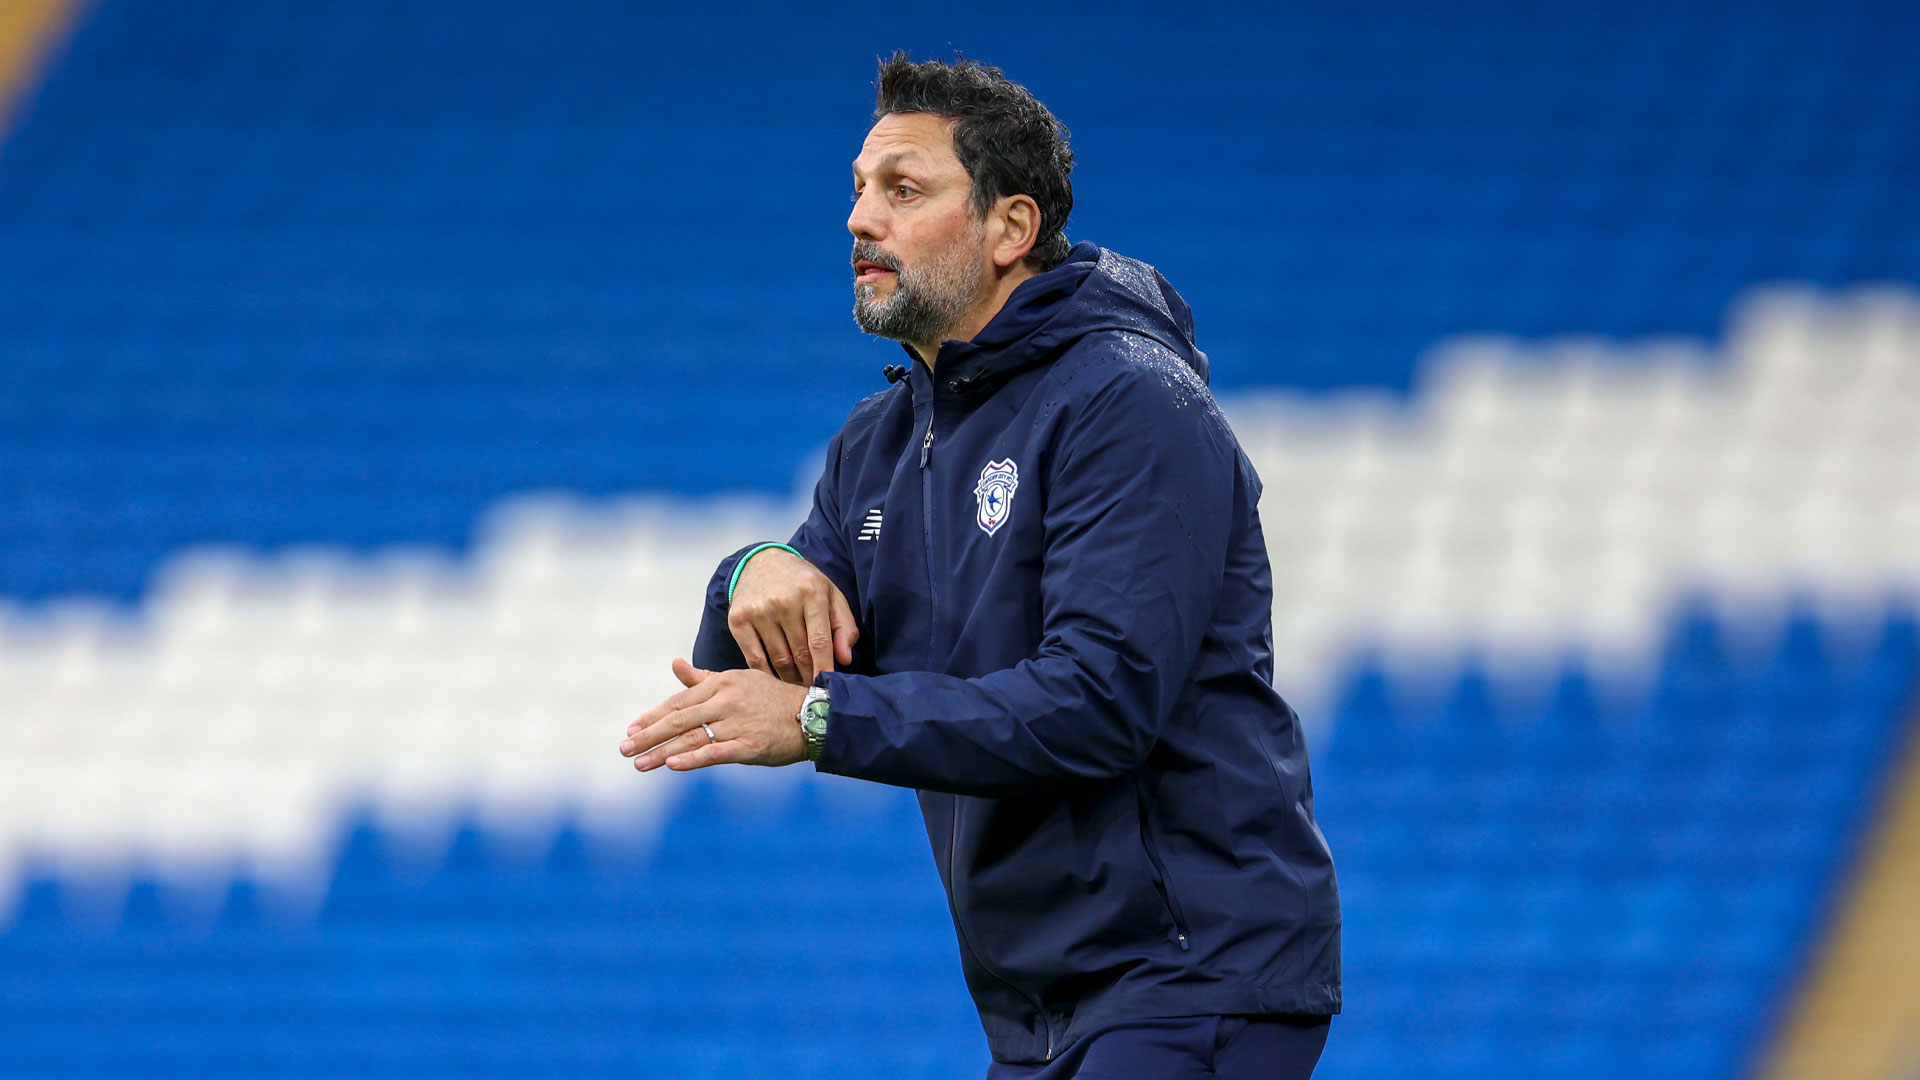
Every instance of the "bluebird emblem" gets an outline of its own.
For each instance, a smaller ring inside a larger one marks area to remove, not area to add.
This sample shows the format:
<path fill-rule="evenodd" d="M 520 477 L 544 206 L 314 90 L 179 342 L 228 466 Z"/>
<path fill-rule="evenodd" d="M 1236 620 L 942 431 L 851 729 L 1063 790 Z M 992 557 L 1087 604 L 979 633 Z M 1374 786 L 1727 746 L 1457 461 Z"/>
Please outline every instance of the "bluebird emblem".
<path fill-rule="evenodd" d="M 1007 519 L 1013 498 L 1019 483 L 1017 464 L 1011 458 L 996 462 L 989 462 L 983 469 L 975 490 L 977 501 L 977 522 L 980 528 L 991 537 Z"/>

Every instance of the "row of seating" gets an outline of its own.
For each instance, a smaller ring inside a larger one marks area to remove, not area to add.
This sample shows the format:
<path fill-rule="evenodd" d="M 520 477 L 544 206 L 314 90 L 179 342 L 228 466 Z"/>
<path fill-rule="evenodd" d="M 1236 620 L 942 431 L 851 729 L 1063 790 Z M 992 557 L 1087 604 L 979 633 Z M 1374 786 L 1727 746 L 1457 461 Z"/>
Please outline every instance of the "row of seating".
<path fill-rule="evenodd" d="M 0 158 L 0 463 L 10 478 L 0 524 L 53 518 L 0 541 L 0 593 L 39 600 L 79 591 L 132 600 L 171 550 L 196 542 L 468 543 L 463 529 L 492 499 L 527 488 L 786 492 L 792 470 L 898 354 L 854 337 L 845 314 L 843 172 L 865 116 L 872 57 L 900 43 L 973 49 L 1028 79 L 1074 129 L 1082 160 L 1075 233 L 1159 262 L 1193 302 L 1221 388 L 1414 386 L 1426 351 L 1459 332 L 1712 335 L 1740 291 L 1778 277 L 1829 283 L 1920 277 L 1901 193 L 1920 146 L 1901 119 L 1914 84 L 1895 47 L 1905 17 L 1895 5 L 1863 4 L 1815 21 L 1780 7 L 1735 19 L 1660 12 L 1623 28 L 1599 11 L 1510 11 L 1467 38 L 1419 4 L 1399 4 L 1363 29 L 1334 14 L 1252 12 L 1178 21 L 1130 0 L 1097 32 L 1068 10 L 1038 14 L 1031 33 L 901 11 L 879 22 L 756 7 L 734 27 L 637 10 L 531 16 L 506 3 L 399 15 L 370 0 L 259 14 L 229 0 L 161 14 L 121 1 L 93 8 L 50 78 L 27 102 Z M 1165 80 L 1077 79 L 1039 41 L 1096 33 L 1088 55 L 1136 56 L 1149 40 Z M 686 184 L 684 162 L 738 174 L 778 158 L 791 194 L 741 201 L 728 183 Z M 128 487 L 182 509 L 128 514 Z M 1164 212 L 1169 191 L 1247 192 L 1186 200 L 1176 221 Z M 1714 65 L 1685 64 L 1683 45 L 1711 37 Z M 687 268 L 726 252 L 723 288 Z M 714 55 L 736 61 L 732 79 L 708 78 Z M 1205 159 L 1213 177 L 1197 190 L 1188 162 Z M 795 48 L 813 50 L 805 74 L 785 62 Z M 205 438 L 238 461 L 184 448 Z"/>
<path fill-rule="evenodd" d="M 1317 811 L 1343 874 L 1348 993 L 1365 1005 L 1342 1017 L 1328 1075 L 1597 1075 L 1628 1060 L 1657 1075 L 1730 1075 L 1743 1067 L 1795 974 L 1895 748 L 1920 671 L 1913 610 L 1864 625 L 1825 625 L 1803 611 L 1759 636 L 1776 644 L 1744 662 L 1734 637 L 1755 630 L 1695 608 L 1674 618 L 1652 690 L 1572 666 L 1556 672 L 1494 673 L 1478 666 L 1405 675 L 1363 662 L 1347 681 L 1331 741 L 1315 746 Z M 0 971 L 25 1004 L 0 1017 L 0 1065 L 74 1069 L 73 1033 L 90 1024 L 114 1033 L 92 1051 L 119 1067 L 162 1069 L 232 1061 L 280 1068 L 308 1044 L 283 1034 L 296 1015 L 356 1050 L 351 1069 L 459 1068 L 466 1057 L 408 1037 L 412 1029 L 507 1032 L 556 1061 L 587 1070 L 621 1013 L 723 1004 L 738 1021 L 773 1019 L 806 994 L 815 1043 L 769 1037 L 711 1064 L 731 1076 L 799 1050 L 852 1054 L 879 1029 L 942 1052 L 887 1064 L 905 1075 L 960 1075 L 980 1054 L 955 976 L 954 943 L 910 795 L 842 780 L 775 773 L 671 778 L 682 801 L 647 816 L 513 834 L 470 818 L 448 831 L 395 826 L 370 811 L 348 818 L 326 879 L 305 909 L 275 901 L 287 884 L 168 883 L 32 867 L 0 940 Z M 1765 677 L 1822 671 L 1850 706 L 1837 713 L 1768 709 Z M 519 1052 L 462 1037 L 460 1046 L 490 1048 L 486 1071 L 514 1075 Z M 1453 686 L 1437 713 L 1411 708 L 1436 684 Z"/>
<path fill-rule="evenodd" d="M 1762 631 L 1697 608 L 1676 613 L 1654 672 L 1618 684 L 1575 664 L 1546 680 L 1503 677 L 1469 665 L 1445 679 L 1400 676 L 1365 661 L 1348 678 L 1331 740 L 1316 756 L 1317 812 L 1342 869 L 1349 992 L 1374 1004 L 1343 1019 L 1353 1053 L 1328 1056 L 1329 1076 L 1604 1075 L 1626 1063 L 1657 1076 L 1744 1075 L 1792 987 L 1863 823 L 1869 821 L 1891 752 L 1906 740 L 1920 663 L 1912 610 L 1862 625 L 1826 625 L 1804 611 Z M 1774 643 L 1756 651 L 1737 638 Z M 1842 660 L 1835 639 L 1853 643 Z"/>

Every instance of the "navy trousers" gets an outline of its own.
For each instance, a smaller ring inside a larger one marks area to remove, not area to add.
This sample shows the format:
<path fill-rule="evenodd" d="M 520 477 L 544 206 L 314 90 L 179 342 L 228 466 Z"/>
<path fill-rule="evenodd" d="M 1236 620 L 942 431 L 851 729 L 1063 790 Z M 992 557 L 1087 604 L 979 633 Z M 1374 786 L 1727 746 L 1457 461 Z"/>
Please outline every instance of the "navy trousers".
<path fill-rule="evenodd" d="M 1089 1032 L 1052 1061 L 1042 1065 L 991 1064 L 986 1080 L 1308 1080 L 1328 1039 L 1330 1016 L 1200 1016 L 1123 1022 Z"/>

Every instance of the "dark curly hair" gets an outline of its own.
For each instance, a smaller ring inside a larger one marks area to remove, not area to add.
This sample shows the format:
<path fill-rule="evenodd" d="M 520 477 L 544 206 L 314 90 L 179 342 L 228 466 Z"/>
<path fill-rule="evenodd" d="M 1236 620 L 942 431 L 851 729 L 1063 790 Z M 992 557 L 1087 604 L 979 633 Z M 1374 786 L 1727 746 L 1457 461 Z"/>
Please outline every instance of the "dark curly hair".
<path fill-rule="evenodd" d="M 895 113 L 925 113 L 956 120 L 952 136 L 956 156 L 971 178 L 972 210 L 982 218 L 1000 197 L 1023 193 L 1034 199 L 1041 214 L 1038 236 L 1025 261 L 1036 270 L 1045 271 L 1062 263 L 1071 248 L 1063 232 L 1074 202 L 1069 176 L 1074 162 L 1067 129 L 1025 87 L 1008 79 L 1000 69 L 971 60 L 913 62 L 903 49 L 880 63 L 874 119 Z"/>

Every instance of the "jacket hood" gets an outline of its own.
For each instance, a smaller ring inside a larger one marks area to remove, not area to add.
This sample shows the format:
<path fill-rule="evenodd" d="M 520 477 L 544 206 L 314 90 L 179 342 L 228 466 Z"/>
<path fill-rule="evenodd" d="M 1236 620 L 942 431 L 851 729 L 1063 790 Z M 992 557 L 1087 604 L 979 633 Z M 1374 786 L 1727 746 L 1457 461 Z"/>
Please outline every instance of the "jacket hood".
<path fill-rule="evenodd" d="M 971 342 L 943 342 L 938 362 L 942 379 L 952 375 L 974 381 L 997 378 L 1049 360 L 1080 339 L 1095 332 L 1120 331 L 1147 337 L 1180 355 L 1205 383 L 1209 378 L 1209 359 L 1195 344 L 1191 309 L 1169 282 L 1150 265 L 1089 243 L 1075 245 L 1061 265 L 1024 281 L 1012 292 L 1003 308 Z"/>

